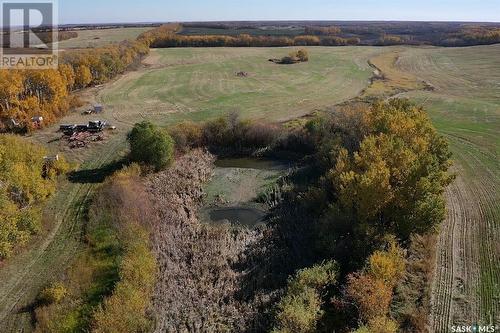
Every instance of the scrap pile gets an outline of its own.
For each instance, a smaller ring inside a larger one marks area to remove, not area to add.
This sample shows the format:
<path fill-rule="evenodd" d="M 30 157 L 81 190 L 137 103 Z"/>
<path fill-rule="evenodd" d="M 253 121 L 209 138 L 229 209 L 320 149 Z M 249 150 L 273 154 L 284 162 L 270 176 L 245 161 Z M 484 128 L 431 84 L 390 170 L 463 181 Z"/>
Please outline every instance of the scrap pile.
<path fill-rule="evenodd" d="M 91 121 L 86 124 L 82 124 L 78 125 L 74 124 L 66 124 L 60 126 L 59 131 L 63 133 L 71 149 L 80 148 L 86 147 L 89 143 L 94 142 L 106 140 L 103 131 L 106 128 L 113 129 L 115 126 L 109 126 L 106 122 L 97 120 L 98 121 Z"/>
<path fill-rule="evenodd" d="M 69 146 L 72 149 L 82 148 L 86 147 L 89 143 L 101 141 L 105 141 L 105 137 L 103 133 L 80 132 L 77 132 L 70 136 L 66 136 Z"/>

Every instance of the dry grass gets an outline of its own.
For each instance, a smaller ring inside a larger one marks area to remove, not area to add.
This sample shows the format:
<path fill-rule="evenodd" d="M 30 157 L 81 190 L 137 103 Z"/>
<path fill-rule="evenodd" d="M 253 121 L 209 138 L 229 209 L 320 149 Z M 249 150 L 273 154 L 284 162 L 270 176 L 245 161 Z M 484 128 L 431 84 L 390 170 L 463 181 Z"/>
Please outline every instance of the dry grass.
<path fill-rule="evenodd" d="M 410 91 L 421 90 L 428 88 L 428 85 L 424 82 L 418 79 L 416 75 L 398 69 L 397 65 L 400 59 L 401 53 L 405 50 L 399 49 L 395 49 L 384 53 L 383 53 L 370 59 L 370 63 L 375 69 L 375 76 L 370 86 L 365 90 L 361 96 L 368 99 L 388 97 L 401 93 Z"/>
<path fill-rule="evenodd" d="M 200 205 L 203 193 L 202 184 L 211 176 L 213 157 L 200 151 L 195 151 L 180 158 L 172 168 L 150 178 L 146 185 L 155 199 L 154 203 L 158 213 L 159 221 L 154 225 L 153 242 L 159 266 L 158 280 L 153 298 L 153 312 L 157 320 L 156 332 L 219 332 L 244 331 L 259 313 L 252 299 L 246 300 L 238 298 L 243 286 L 241 281 L 247 268 L 239 263 L 243 260 L 247 247 L 261 237 L 260 231 L 240 230 L 233 230 L 227 226 L 218 226 L 202 225 L 197 221 L 196 212 Z"/>

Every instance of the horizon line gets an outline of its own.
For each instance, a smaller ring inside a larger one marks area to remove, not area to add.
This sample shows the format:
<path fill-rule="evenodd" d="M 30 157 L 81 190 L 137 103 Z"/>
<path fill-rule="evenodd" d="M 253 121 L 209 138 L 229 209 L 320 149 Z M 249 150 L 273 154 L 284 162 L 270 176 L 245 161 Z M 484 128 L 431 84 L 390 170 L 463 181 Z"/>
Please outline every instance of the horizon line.
<path fill-rule="evenodd" d="M 72 23 L 60 23 L 59 26 L 68 25 L 96 25 L 141 24 L 159 24 L 180 23 L 178 24 L 187 23 L 236 23 L 243 22 L 241 23 L 249 22 L 253 23 L 266 22 L 270 23 L 275 22 L 291 23 L 312 22 L 348 22 L 371 23 L 389 22 L 406 23 L 453 23 L 500 24 L 500 21 L 482 21 L 460 20 L 410 20 L 388 19 L 371 19 L 367 20 L 363 19 L 271 19 L 255 20 L 249 19 L 251 20 L 180 20 L 158 21 L 121 21 L 99 22 L 89 22 L 91 21 Z"/>

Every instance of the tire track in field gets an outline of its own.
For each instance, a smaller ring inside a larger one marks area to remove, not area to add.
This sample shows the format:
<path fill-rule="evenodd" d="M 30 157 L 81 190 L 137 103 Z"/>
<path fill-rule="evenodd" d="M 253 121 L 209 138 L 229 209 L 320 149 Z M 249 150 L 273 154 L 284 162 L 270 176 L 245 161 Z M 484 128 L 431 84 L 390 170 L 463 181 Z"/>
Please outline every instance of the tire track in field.
<path fill-rule="evenodd" d="M 452 147 L 458 178 L 446 191 L 447 207 L 447 216 L 441 227 L 437 250 L 437 259 L 431 301 L 430 332 L 451 332 L 451 325 L 492 324 L 499 324 L 500 306 L 500 251 L 499 242 L 500 238 L 498 198 L 499 179 L 498 156 L 495 150 L 494 136 L 488 142 L 489 134 L 488 130 L 477 129 L 477 132 L 471 132 L 476 124 L 498 124 L 497 102 L 493 102 L 487 117 L 471 107 L 470 114 L 453 114 L 450 109 L 450 119 L 441 119 L 442 134 L 446 136 Z M 499 91 L 492 88 L 492 83 L 499 74 L 500 63 L 495 56 L 499 46 L 464 48 L 452 50 L 445 49 L 427 50 L 416 49 L 407 51 L 403 62 L 399 63 L 401 71 L 410 71 L 422 79 L 430 82 L 436 88 L 432 94 L 435 99 L 450 101 L 464 95 L 481 103 L 485 97 L 487 101 L 494 101 Z M 455 129 L 450 125 L 457 121 L 462 127 Z M 471 128 L 466 135 L 463 131 L 469 123 Z"/>
<path fill-rule="evenodd" d="M 493 171 L 477 157 L 478 150 L 468 150 L 462 147 L 455 154 L 457 165 L 457 179 L 447 190 L 447 216 L 440 233 L 436 269 L 431 301 L 431 313 L 430 324 L 432 332 L 451 332 L 451 325 L 470 325 L 474 323 L 490 324 L 498 322 L 499 307 L 498 300 L 499 285 L 498 268 L 500 264 L 500 256 L 498 242 L 500 235 L 498 224 L 499 219 L 497 206 L 498 198 L 498 179 Z M 449 140 L 456 143 L 458 139 L 448 136 Z"/>

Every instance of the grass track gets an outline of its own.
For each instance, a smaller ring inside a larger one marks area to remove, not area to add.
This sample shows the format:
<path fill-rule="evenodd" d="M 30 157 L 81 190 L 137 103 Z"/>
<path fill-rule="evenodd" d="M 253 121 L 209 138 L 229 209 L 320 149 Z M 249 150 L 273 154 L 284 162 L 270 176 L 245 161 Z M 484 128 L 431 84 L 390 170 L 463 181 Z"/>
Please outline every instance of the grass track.
<path fill-rule="evenodd" d="M 97 184 L 77 184 L 67 183 L 61 187 L 46 209 L 45 217 L 50 220 L 50 230 L 36 241 L 25 251 L 8 261 L 0 271 L 0 306 L 0 332 L 28 332 L 32 330 L 30 309 L 39 291 L 49 283 L 58 279 L 80 251 L 85 218 L 86 207 L 88 200 L 94 192 Z M 100 146 L 94 153 L 87 163 L 83 164 L 81 169 L 94 169 L 104 166 L 118 157 L 125 147 L 124 138 L 117 136 L 106 145 Z"/>

